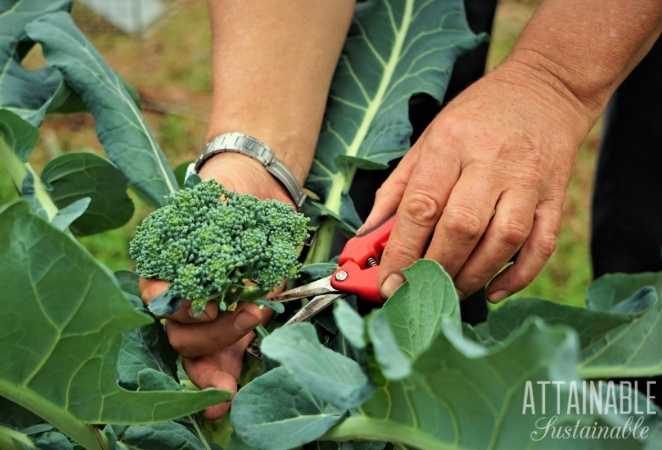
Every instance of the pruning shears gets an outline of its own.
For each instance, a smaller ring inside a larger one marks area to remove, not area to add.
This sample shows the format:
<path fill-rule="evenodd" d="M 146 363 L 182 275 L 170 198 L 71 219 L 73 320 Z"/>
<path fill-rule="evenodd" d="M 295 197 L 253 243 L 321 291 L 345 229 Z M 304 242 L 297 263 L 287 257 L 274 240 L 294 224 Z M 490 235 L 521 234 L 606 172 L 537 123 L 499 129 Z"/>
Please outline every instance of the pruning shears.
<path fill-rule="evenodd" d="M 378 280 L 379 264 L 382 254 L 391 234 L 395 221 L 395 215 L 367 233 L 348 239 L 338 259 L 339 267 L 330 275 L 307 284 L 285 291 L 269 300 L 282 303 L 312 297 L 314 297 L 298 311 L 286 322 L 284 326 L 310 319 L 319 313 L 339 298 L 347 294 L 355 294 L 361 300 L 377 304 L 381 304 L 385 301 L 380 292 Z M 248 353 L 261 360 L 261 354 L 255 340 L 247 349 Z"/>
<path fill-rule="evenodd" d="M 379 264 L 382 254 L 391 234 L 395 221 L 395 215 L 383 223 L 367 233 L 354 237 L 347 241 L 338 259 L 339 266 L 331 275 L 307 284 L 282 292 L 271 300 L 277 302 L 285 302 L 312 297 L 312 299 L 288 320 L 285 325 L 298 322 L 304 321 L 314 316 L 330 305 L 337 299 L 347 294 L 355 294 L 360 300 L 380 304 L 385 301 L 380 292 L 378 280 Z"/>

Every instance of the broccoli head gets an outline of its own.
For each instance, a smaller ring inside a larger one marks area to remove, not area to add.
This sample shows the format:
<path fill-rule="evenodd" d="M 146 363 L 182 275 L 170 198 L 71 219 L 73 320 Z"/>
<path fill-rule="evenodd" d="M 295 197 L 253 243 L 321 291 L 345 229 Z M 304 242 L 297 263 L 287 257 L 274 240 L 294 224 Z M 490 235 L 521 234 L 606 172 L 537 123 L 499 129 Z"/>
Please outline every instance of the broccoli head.
<path fill-rule="evenodd" d="M 215 181 L 206 181 L 178 191 L 170 196 L 166 204 L 152 213 L 139 225 L 129 248 L 130 257 L 135 261 L 137 273 L 142 277 L 162 279 L 171 282 L 170 295 L 192 300 L 195 310 L 201 310 L 208 300 L 217 299 L 223 308 L 240 300 L 258 299 L 288 278 L 296 277 L 300 266 L 298 256 L 302 245 L 308 235 L 308 219 L 284 203 L 272 200 L 260 200 L 250 195 L 243 195 L 229 191 Z"/>

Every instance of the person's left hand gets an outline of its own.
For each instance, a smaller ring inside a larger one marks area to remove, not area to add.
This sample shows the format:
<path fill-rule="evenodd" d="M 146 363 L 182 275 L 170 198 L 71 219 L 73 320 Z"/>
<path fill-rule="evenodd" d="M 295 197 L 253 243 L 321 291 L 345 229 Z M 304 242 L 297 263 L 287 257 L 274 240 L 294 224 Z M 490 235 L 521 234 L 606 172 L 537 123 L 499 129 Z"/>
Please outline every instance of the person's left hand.
<path fill-rule="evenodd" d="M 262 309 L 253 303 L 241 303 L 234 312 L 220 312 L 216 302 L 208 302 L 203 314 L 193 318 L 190 309 L 190 301 L 185 301 L 173 315 L 167 318 L 166 331 L 171 346 L 182 356 L 184 368 L 192 382 L 201 389 L 211 387 L 228 391 L 234 394 L 237 390 L 237 381 L 241 372 L 244 353 L 254 336 L 253 330 L 258 324 L 267 322 L 272 312 L 267 308 Z M 231 153 L 223 153 L 211 158 L 199 173 L 202 179 L 214 179 L 232 191 L 250 194 L 263 199 L 273 199 L 292 204 L 286 191 L 258 162 L 243 155 Z M 141 296 L 144 302 L 148 303 L 160 294 L 167 290 L 169 285 L 166 281 L 154 279 L 140 279 Z M 208 407 L 204 414 L 207 419 L 214 420 L 227 413 L 230 407 L 229 401 L 221 404 Z"/>
<path fill-rule="evenodd" d="M 377 192 L 373 209 L 359 233 L 374 227 L 397 211 L 396 223 L 380 264 L 380 282 L 383 295 L 389 297 L 404 280 L 400 271 L 422 257 L 438 260 L 454 280 L 461 297 L 470 295 L 483 287 L 519 252 L 514 264 L 499 276 L 490 286 L 488 296 L 491 301 L 498 301 L 523 288 L 534 279 L 554 250 L 567 184 L 577 149 L 590 128 L 590 121 L 581 104 L 554 79 L 546 78 L 545 74 L 517 61 L 510 61 L 478 81 L 453 100 L 433 121 Z"/>

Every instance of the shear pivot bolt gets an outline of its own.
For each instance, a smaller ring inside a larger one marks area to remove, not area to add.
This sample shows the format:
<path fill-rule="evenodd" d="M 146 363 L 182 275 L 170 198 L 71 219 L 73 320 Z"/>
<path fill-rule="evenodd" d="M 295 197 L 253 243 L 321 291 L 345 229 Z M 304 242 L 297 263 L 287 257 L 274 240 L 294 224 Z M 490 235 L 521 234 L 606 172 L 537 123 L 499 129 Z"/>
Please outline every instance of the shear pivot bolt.
<path fill-rule="evenodd" d="M 341 270 L 335 273 L 335 279 L 338 281 L 343 281 L 347 279 L 348 277 L 348 273 L 345 271 Z"/>

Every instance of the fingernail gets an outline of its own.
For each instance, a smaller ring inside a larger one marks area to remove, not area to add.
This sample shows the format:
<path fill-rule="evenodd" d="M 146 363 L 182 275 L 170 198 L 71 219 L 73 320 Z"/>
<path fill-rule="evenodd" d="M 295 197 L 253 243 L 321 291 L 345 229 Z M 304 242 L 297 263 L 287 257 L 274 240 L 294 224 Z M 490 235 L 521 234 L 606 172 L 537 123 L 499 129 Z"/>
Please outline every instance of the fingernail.
<path fill-rule="evenodd" d="M 381 286 L 381 291 L 383 295 L 387 298 L 391 297 L 396 290 L 402 285 L 405 280 L 399 273 L 392 273 L 384 281 Z"/>
<path fill-rule="evenodd" d="M 365 224 L 364 224 L 358 228 L 356 232 L 356 235 L 359 236 L 364 232 L 365 228 Z"/>
<path fill-rule="evenodd" d="M 504 299 L 505 298 L 509 295 L 509 292 L 505 290 L 499 290 L 497 291 L 489 294 L 487 299 L 491 302 L 497 302 Z"/>
<path fill-rule="evenodd" d="M 235 318 L 233 323 L 235 328 L 240 332 L 245 333 L 253 329 L 260 323 L 260 319 L 255 315 L 245 311 L 240 311 Z"/>

